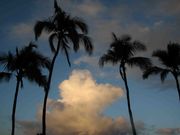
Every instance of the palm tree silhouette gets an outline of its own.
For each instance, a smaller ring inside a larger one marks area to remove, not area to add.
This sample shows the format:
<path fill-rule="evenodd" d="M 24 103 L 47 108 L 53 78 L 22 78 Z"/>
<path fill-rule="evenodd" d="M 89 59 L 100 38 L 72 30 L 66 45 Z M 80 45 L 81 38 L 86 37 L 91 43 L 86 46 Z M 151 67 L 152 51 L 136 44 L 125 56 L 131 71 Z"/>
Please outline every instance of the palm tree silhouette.
<path fill-rule="evenodd" d="M 179 99 L 180 102 L 180 89 L 178 79 L 178 77 L 180 73 L 180 68 L 179 70 L 180 64 L 180 44 L 176 43 L 169 43 L 167 46 L 167 50 L 158 50 L 153 52 L 152 56 L 157 57 L 160 62 L 162 65 L 161 67 L 155 66 L 148 67 L 144 72 L 143 74 L 143 78 L 145 79 L 149 77 L 149 75 L 155 75 L 160 74 L 161 80 L 163 83 L 166 78 L 168 74 L 169 73 L 170 73 L 174 76 L 176 83 Z"/>
<path fill-rule="evenodd" d="M 15 118 L 17 99 L 20 86 L 22 89 L 23 85 L 23 79 L 27 79 L 31 82 L 35 82 L 36 83 L 40 86 L 45 87 L 47 84 L 46 76 L 43 75 L 41 71 L 43 67 L 44 68 L 48 68 L 48 70 L 50 66 L 50 62 L 47 58 L 43 56 L 38 52 L 33 49 L 36 45 L 32 43 L 29 44 L 29 45 L 25 47 L 20 50 L 17 47 L 16 49 L 16 53 L 14 54 L 10 52 L 6 54 L 1 55 L 0 58 L 0 63 L 2 67 L 3 65 L 4 71 L 0 72 L 0 79 L 1 81 L 6 80 L 4 81 L 9 81 L 14 74 L 16 77 L 16 89 L 14 97 L 13 107 L 12 114 L 12 128 L 11 135 L 14 135 L 15 133 Z"/>
<path fill-rule="evenodd" d="M 131 124 L 132 128 L 133 135 L 136 135 L 137 133 L 136 131 L 132 113 L 131 108 L 130 98 L 128 85 L 126 71 L 126 65 L 131 66 L 129 67 L 136 66 L 137 66 L 143 69 L 152 63 L 150 61 L 148 58 L 142 57 L 135 57 L 134 54 L 138 51 L 142 51 L 146 50 L 146 48 L 141 42 L 137 41 L 131 41 L 131 37 L 129 35 L 125 35 L 120 38 L 116 38 L 118 37 L 113 33 L 113 41 L 110 45 L 110 48 L 107 52 L 107 53 L 102 56 L 99 61 L 99 64 L 102 68 L 103 67 L 105 63 L 112 63 L 113 65 L 118 64 L 119 64 L 119 72 L 121 77 L 124 82 L 126 90 L 127 101 L 128 105 L 128 110 Z"/>
<path fill-rule="evenodd" d="M 57 57 L 60 50 L 65 53 L 69 66 L 71 66 L 69 55 L 69 49 L 72 48 L 68 45 L 73 45 L 73 49 L 76 53 L 78 51 L 80 46 L 78 44 L 83 43 L 85 50 L 90 54 L 92 53 L 93 47 L 89 37 L 87 35 L 88 31 L 87 26 L 80 18 L 74 17 L 73 18 L 65 12 L 60 8 L 55 0 L 54 3 L 54 8 L 55 10 L 53 16 L 52 16 L 47 19 L 42 21 L 38 21 L 35 25 L 34 29 L 36 41 L 40 36 L 43 31 L 51 35 L 49 37 L 49 42 L 50 48 L 51 50 L 54 54 L 51 65 L 48 78 L 48 82 L 47 87 L 45 91 L 44 104 L 43 103 L 42 128 L 42 135 L 46 135 L 46 110 L 47 98 L 49 93 L 52 75 L 55 62 Z M 56 40 L 57 41 L 56 48 L 54 44 Z"/>

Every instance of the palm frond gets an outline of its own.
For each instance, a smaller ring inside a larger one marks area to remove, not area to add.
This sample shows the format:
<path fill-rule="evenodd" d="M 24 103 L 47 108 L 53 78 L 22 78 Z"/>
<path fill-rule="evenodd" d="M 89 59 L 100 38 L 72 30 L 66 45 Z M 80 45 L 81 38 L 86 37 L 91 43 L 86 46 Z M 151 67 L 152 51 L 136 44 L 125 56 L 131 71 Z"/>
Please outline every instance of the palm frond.
<path fill-rule="evenodd" d="M 112 52 L 113 51 L 117 58 L 118 57 L 120 59 L 124 59 L 124 60 L 129 58 L 129 57 L 133 55 L 132 51 L 131 50 L 128 45 L 124 45 L 124 44 L 121 40 L 117 40 L 113 42 L 110 44 L 110 48 Z"/>
<path fill-rule="evenodd" d="M 160 77 L 161 75 L 161 81 L 164 82 L 164 81 L 167 76 L 169 72 L 172 72 L 170 70 L 164 69 L 161 73 Z"/>
<path fill-rule="evenodd" d="M 41 67 L 45 68 L 50 69 L 51 61 L 49 60 L 50 59 L 44 56 L 39 52 L 38 51 L 33 49 L 35 46 L 36 48 L 36 45 L 31 43 L 29 45 L 21 49 L 18 58 L 17 56 L 17 60 L 16 64 L 20 69 L 24 68 L 25 69 L 29 67 L 30 66 L 34 66 Z"/>
<path fill-rule="evenodd" d="M 169 43 L 167 46 L 167 50 L 157 50 L 153 52 L 153 56 L 158 58 L 162 65 L 166 66 L 166 68 L 169 68 L 173 70 L 179 70 L 180 64 L 180 45 L 177 43 Z"/>
<path fill-rule="evenodd" d="M 54 33 L 50 35 L 49 38 L 49 42 L 50 48 L 52 52 L 55 52 L 56 50 L 54 46 L 54 40 L 57 39 L 57 35 L 58 34 Z"/>
<path fill-rule="evenodd" d="M 141 42 L 136 40 L 136 42 L 135 40 L 132 44 L 135 51 L 145 51 L 146 50 L 146 46 L 142 43 Z"/>
<path fill-rule="evenodd" d="M 93 47 L 90 37 L 87 36 L 83 34 L 79 34 L 80 41 L 82 42 L 87 53 L 88 51 L 89 55 L 91 55 L 93 51 Z"/>
<path fill-rule="evenodd" d="M 151 62 L 152 61 L 148 58 L 142 57 L 133 57 L 127 60 L 127 64 L 132 67 L 133 66 L 137 66 L 141 68 L 142 69 L 146 69 L 152 65 Z"/>
<path fill-rule="evenodd" d="M 88 27 L 85 22 L 81 19 L 77 17 L 73 18 L 72 19 L 72 23 L 78 28 L 85 34 L 89 33 L 88 32 Z"/>
<path fill-rule="evenodd" d="M 168 59 L 169 63 L 168 61 L 168 66 L 175 68 L 178 68 L 180 65 L 180 44 L 176 43 L 169 43 L 167 47 Z"/>
<path fill-rule="evenodd" d="M 10 51 L 6 54 L 1 54 L 0 57 L 0 64 L 4 64 L 7 63 L 7 62 L 12 60 L 13 59 L 13 55 Z"/>
<path fill-rule="evenodd" d="M 54 0 L 54 3 L 55 13 L 60 12 L 62 11 L 60 7 L 58 5 L 56 0 Z"/>
<path fill-rule="evenodd" d="M 118 40 L 117 35 L 116 37 L 115 33 L 112 33 L 113 40 L 116 41 Z"/>
<path fill-rule="evenodd" d="M 9 51 L 7 54 L 2 54 L 0 57 L 0 63 L 3 67 L 5 70 L 9 71 L 13 70 L 16 66 L 15 62 L 16 60 L 16 56 Z"/>
<path fill-rule="evenodd" d="M 108 60 L 107 61 L 108 57 L 107 59 L 108 56 L 104 54 L 104 55 L 100 57 L 99 62 L 99 66 L 101 67 L 105 66 L 104 65 Z"/>
<path fill-rule="evenodd" d="M 3 65 L 8 62 L 9 59 L 13 57 L 11 57 L 12 55 L 9 51 L 9 54 L 1 54 L 0 57 L 0 64 Z"/>
<path fill-rule="evenodd" d="M 0 81 L 9 81 L 11 79 L 12 75 L 12 73 L 4 72 L 0 72 Z"/>
<path fill-rule="evenodd" d="M 71 64 L 69 56 L 68 49 L 70 49 L 68 45 L 62 40 L 62 49 L 61 47 L 62 51 L 64 51 L 66 56 L 69 67 L 71 67 Z"/>
<path fill-rule="evenodd" d="M 34 69 L 33 67 L 28 69 L 27 69 L 25 73 L 24 71 L 24 78 L 27 78 L 30 82 L 34 82 L 38 84 L 39 86 L 44 87 L 47 85 L 47 81 L 46 76 L 42 74 L 40 69 L 35 67 Z"/>
<path fill-rule="evenodd" d="M 20 85 L 22 89 L 24 87 L 24 83 L 22 77 L 20 80 Z"/>
<path fill-rule="evenodd" d="M 159 67 L 154 66 L 147 68 L 143 73 L 143 79 L 147 79 L 149 76 L 150 75 L 156 75 L 161 73 L 164 69 L 163 69 Z"/>
<path fill-rule="evenodd" d="M 31 52 L 33 52 L 34 47 L 36 50 L 37 46 L 35 43 L 31 42 L 30 41 L 29 45 L 28 45 L 23 48 L 22 47 L 20 51 L 17 47 L 16 49 L 16 53 L 17 57 L 20 57 L 21 55 L 25 55 Z"/>
<path fill-rule="evenodd" d="M 162 50 L 158 50 L 154 51 L 152 55 L 153 57 L 157 57 L 158 58 L 161 63 L 162 61 L 162 64 L 167 65 L 168 65 L 169 61 L 168 63 L 168 53 L 166 51 Z"/>
<path fill-rule="evenodd" d="M 68 43 L 68 41 L 72 42 L 73 48 L 75 52 L 77 52 L 79 48 L 79 44 L 80 38 L 78 31 L 76 30 L 74 26 L 70 27 L 67 28 L 67 33 L 64 34 L 59 37 L 62 38 L 63 38 L 64 42 Z"/>
<path fill-rule="evenodd" d="M 55 0 L 54 1 L 54 8 L 57 9 L 58 7 L 57 1 Z"/>
<path fill-rule="evenodd" d="M 133 56 L 134 56 L 134 54 L 138 51 L 142 51 L 146 50 L 146 49 L 145 45 L 138 41 L 134 41 L 134 42 L 131 41 L 131 37 L 128 35 L 124 35 L 120 38 L 118 39 L 114 33 L 113 38 L 114 36 L 114 41 L 112 42 L 110 46 L 113 50 L 119 54 L 119 57 L 122 57 L 123 59 L 127 59 Z"/>
<path fill-rule="evenodd" d="M 47 33 L 51 33 L 55 28 L 55 26 L 50 20 L 48 21 L 39 21 L 35 24 L 34 29 L 35 37 L 36 41 L 41 34 L 44 29 Z"/>
<path fill-rule="evenodd" d="M 167 46 L 167 50 L 169 55 L 173 55 L 178 56 L 180 55 L 180 44 L 176 43 L 172 43 L 170 42 Z"/>
<path fill-rule="evenodd" d="M 19 50 L 16 46 L 16 55 L 19 56 Z"/>
<path fill-rule="evenodd" d="M 110 44 L 110 48 L 115 48 L 122 47 L 120 45 L 120 41 L 118 40 L 117 39 L 116 35 L 112 35 L 115 37 L 113 37 L 115 41 L 114 41 Z M 120 49 L 119 48 L 119 50 L 120 50 Z"/>
<path fill-rule="evenodd" d="M 99 62 L 100 67 L 103 67 L 105 63 L 112 63 L 114 65 L 115 63 L 116 65 L 119 59 L 118 60 L 118 56 L 117 58 L 115 54 L 112 50 L 108 50 L 108 53 L 103 55 L 104 56 L 100 57 Z"/>
<path fill-rule="evenodd" d="M 35 53 L 35 50 L 32 54 L 32 60 L 33 60 L 34 57 L 34 61 L 32 61 L 35 65 L 36 62 L 38 67 L 39 66 L 45 68 L 50 69 L 51 62 L 49 58 L 44 56 L 40 53 L 37 51 Z"/>

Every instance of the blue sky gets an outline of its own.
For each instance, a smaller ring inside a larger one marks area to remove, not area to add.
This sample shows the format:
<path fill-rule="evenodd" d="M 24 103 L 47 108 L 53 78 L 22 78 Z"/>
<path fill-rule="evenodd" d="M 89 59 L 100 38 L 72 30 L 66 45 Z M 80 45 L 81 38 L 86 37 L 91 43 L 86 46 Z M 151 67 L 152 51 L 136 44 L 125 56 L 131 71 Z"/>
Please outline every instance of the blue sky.
<path fill-rule="evenodd" d="M 114 32 L 119 36 L 123 34 L 130 34 L 133 38 L 141 41 L 145 43 L 148 49 L 147 53 L 139 54 L 149 57 L 154 49 L 165 49 L 168 42 L 171 41 L 180 43 L 179 34 L 180 36 L 180 16 L 180 2 L 177 0 L 153 0 L 149 1 L 141 0 L 114 0 L 110 1 L 106 0 L 70 0 L 62 1 L 58 1 L 62 8 L 73 16 L 77 16 L 83 18 L 89 26 L 89 35 L 92 39 L 95 48 L 92 56 L 88 56 L 84 51 L 83 48 L 76 54 L 71 50 L 71 58 L 72 66 L 70 69 L 63 54 L 60 54 L 54 70 L 54 74 L 49 98 L 54 102 L 67 98 L 59 95 L 60 91 L 58 87 L 64 80 L 71 80 L 68 79 L 73 71 L 77 73 L 81 72 L 87 74 L 84 70 L 91 74 L 93 80 L 95 80 L 98 85 L 108 83 L 114 86 L 124 88 L 124 84 L 119 76 L 117 66 L 112 67 L 109 64 L 102 69 L 98 67 L 98 59 L 108 48 L 112 40 L 111 33 Z M 139 69 L 135 68 L 131 69 L 128 68 L 127 72 L 128 76 L 132 106 L 135 121 L 143 123 L 144 132 L 150 132 L 151 129 L 159 135 L 175 135 L 179 134 L 180 126 L 180 110 L 178 98 L 174 80 L 170 75 L 164 83 L 165 84 L 161 84 L 159 77 L 151 77 L 147 80 L 143 81 L 141 76 L 142 74 Z M 28 44 L 30 41 L 34 41 L 33 28 L 36 21 L 49 17 L 53 12 L 53 0 L 46 0 L 26 1 L 22 0 L 10 1 L 1 0 L 0 17 L 0 38 L 1 44 L 0 49 L 0 53 L 15 50 L 16 46 L 21 47 Z M 24 88 L 20 91 L 18 99 L 17 111 L 16 115 L 20 127 L 17 132 L 21 132 L 22 135 L 24 135 L 24 130 L 29 132 L 29 130 L 25 123 L 33 124 L 39 120 L 41 104 L 43 100 L 43 90 L 35 85 L 25 82 Z M 10 133 L 10 126 L 11 110 L 14 92 L 15 92 L 15 79 L 7 83 L 3 82 L 0 86 L 0 101 L 1 105 L 0 116 L 0 133 L 5 135 Z M 100 113 L 103 113 L 105 117 L 117 119 L 119 117 L 123 117 L 125 122 L 129 120 L 125 95 L 112 101 L 112 105 L 110 99 Z M 37 43 L 39 45 L 39 49 L 45 56 L 51 56 L 48 44 L 48 35 L 44 34 Z M 61 123 L 61 118 L 58 119 Z M 139 127 L 142 131 L 142 126 Z"/>

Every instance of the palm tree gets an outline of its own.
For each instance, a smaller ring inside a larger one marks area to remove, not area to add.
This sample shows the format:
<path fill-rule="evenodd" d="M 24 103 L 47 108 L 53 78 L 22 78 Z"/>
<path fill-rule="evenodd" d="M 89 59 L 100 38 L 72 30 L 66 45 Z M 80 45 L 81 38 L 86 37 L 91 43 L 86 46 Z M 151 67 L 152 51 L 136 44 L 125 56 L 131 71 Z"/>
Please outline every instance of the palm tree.
<path fill-rule="evenodd" d="M 137 135 L 136 131 L 132 113 L 131 108 L 130 98 L 128 85 L 126 71 L 126 65 L 131 66 L 129 67 L 136 66 L 137 66 L 143 69 L 152 63 L 150 61 L 148 58 L 142 57 L 135 57 L 134 54 L 138 51 L 142 51 L 146 50 L 146 48 L 141 42 L 137 41 L 131 41 L 131 37 L 129 35 L 125 35 L 120 38 L 116 38 L 118 37 L 113 33 L 113 41 L 110 45 L 110 49 L 108 50 L 106 54 L 105 54 L 100 58 L 99 63 L 101 67 L 104 66 L 105 63 L 112 63 L 113 65 L 118 64 L 119 64 L 119 72 L 121 77 L 124 82 L 126 90 L 126 94 L 127 98 L 128 108 L 133 135 Z"/>
<path fill-rule="evenodd" d="M 54 53 L 49 73 L 47 87 L 45 91 L 44 103 L 43 103 L 42 128 L 42 135 L 46 135 L 46 110 L 47 98 L 49 93 L 52 75 L 55 62 L 57 57 L 60 50 L 65 53 L 69 66 L 71 66 L 69 55 L 69 51 L 71 48 L 70 44 L 71 45 L 73 46 L 73 49 L 76 53 L 79 49 L 79 48 L 80 43 L 83 43 L 85 50 L 90 54 L 92 53 L 93 47 L 89 37 L 87 35 L 88 31 L 87 26 L 81 19 L 76 17 L 72 17 L 65 12 L 60 8 L 55 0 L 54 3 L 54 8 L 55 10 L 53 16 L 52 16 L 47 19 L 42 21 L 38 21 L 35 25 L 34 29 L 36 41 L 40 36 L 43 31 L 44 31 L 49 34 L 49 43 L 51 51 Z M 55 43 L 56 41 L 56 45 L 55 47 Z"/>
<path fill-rule="evenodd" d="M 180 102 L 180 89 L 178 79 L 179 74 L 180 76 L 180 44 L 176 43 L 169 43 L 167 46 L 167 50 L 158 50 L 153 52 L 152 56 L 157 57 L 159 61 L 160 61 L 162 65 L 161 67 L 155 66 L 148 67 L 144 72 L 143 74 L 143 78 L 145 79 L 149 77 L 149 75 L 155 75 L 160 74 L 161 80 L 163 83 L 166 78 L 168 74 L 169 73 L 170 73 L 174 76 L 178 93 L 179 99 Z"/>
<path fill-rule="evenodd" d="M 0 80 L 3 81 L 1 80 L 9 81 L 12 77 L 14 74 L 16 77 L 16 88 L 14 98 L 12 114 L 12 128 L 11 135 L 14 135 L 15 133 L 15 117 L 17 100 L 19 89 L 23 87 L 23 79 L 27 79 L 31 82 L 35 82 L 36 83 L 40 86 L 45 87 L 47 84 L 46 76 L 43 75 L 41 69 L 47 67 L 45 68 L 49 68 L 50 66 L 50 62 L 47 58 L 43 56 L 38 52 L 33 49 L 33 48 L 37 46 L 32 43 L 29 44 L 29 45 L 25 47 L 20 50 L 17 47 L 16 52 L 15 54 L 14 54 L 10 52 L 6 54 L 1 55 L 0 57 L 0 61 L 1 67 L 2 65 L 4 69 L 1 73 L 0 71 Z"/>

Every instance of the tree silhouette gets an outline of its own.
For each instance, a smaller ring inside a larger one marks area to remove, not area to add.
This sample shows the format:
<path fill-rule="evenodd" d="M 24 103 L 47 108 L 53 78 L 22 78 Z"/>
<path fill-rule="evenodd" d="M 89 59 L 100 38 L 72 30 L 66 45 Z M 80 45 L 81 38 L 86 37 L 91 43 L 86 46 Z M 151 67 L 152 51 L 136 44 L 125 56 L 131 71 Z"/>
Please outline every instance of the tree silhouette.
<path fill-rule="evenodd" d="M 121 77 L 124 82 L 126 90 L 127 101 L 128 105 L 128 110 L 130 118 L 130 120 L 132 128 L 133 135 L 135 135 L 137 134 L 134 123 L 133 116 L 131 109 L 130 97 L 128 85 L 126 71 L 126 65 L 131 66 L 129 67 L 136 66 L 137 66 L 143 69 L 150 65 L 151 65 L 151 63 L 149 59 L 144 57 L 135 57 L 134 54 L 138 51 L 142 51 L 146 50 L 146 48 L 141 42 L 137 41 L 131 41 L 131 37 L 129 35 L 125 35 L 120 38 L 116 38 L 118 37 L 113 33 L 113 41 L 110 45 L 110 48 L 107 52 L 107 53 L 102 56 L 99 61 L 100 66 L 104 66 L 105 63 L 112 63 L 113 65 L 118 64 L 119 64 L 119 72 Z"/>
<path fill-rule="evenodd" d="M 169 43 L 167 46 L 167 50 L 158 50 L 153 52 L 152 56 L 157 57 L 160 62 L 162 65 L 161 67 L 155 66 L 148 67 L 144 72 L 143 74 L 143 78 L 145 79 L 149 77 L 149 75 L 155 75 L 160 74 L 161 80 L 163 83 L 166 78 L 168 74 L 169 73 L 170 73 L 174 76 L 176 83 L 179 99 L 180 102 L 180 89 L 178 79 L 179 74 L 180 76 L 180 68 L 179 70 L 180 64 L 180 45 L 177 43 Z"/>
<path fill-rule="evenodd" d="M 83 43 L 85 50 L 90 54 L 92 53 L 93 47 L 89 37 L 87 35 L 88 31 L 87 26 L 81 19 L 76 17 L 72 17 L 65 12 L 60 8 L 55 0 L 54 3 L 54 8 L 55 10 L 53 16 L 52 16 L 47 19 L 42 21 L 38 21 L 35 25 L 34 29 L 36 41 L 40 36 L 43 31 L 51 35 L 49 37 L 49 42 L 50 48 L 51 50 L 54 54 L 51 65 L 48 78 L 48 84 L 45 93 L 43 108 L 42 123 L 42 135 L 46 135 L 46 110 L 47 98 L 49 93 L 52 75 L 55 62 L 57 57 L 60 50 L 65 53 L 69 66 L 71 66 L 69 55 L 69 51 L 71 48 L 70 44 L 71 45 L 73 46 L 73 49 L 76 53 L 79 49 L 80 42 L 81 43 Z M 56 45 L 53 43 L 57 43 Z"/>
<path fill-rule="evenodd" d="M 14 74 L 16 77 L 16 88 L 14 98 L 12 114 L 12 128 L 11 135 L 14 135 L 15 133 L 15 117 L 17 100 L 19 89 L 23 87 L 23 79 L 27 79 L 31 82 L 35 82 L 36 83 L 40 86 L 45 87 L 47 84 L 46 76 L 43 75 L 41 70 L 43 69 L 41 68 L 49 68 L 50 66 L 50 62 L 47 58 L 43 56 L 38 52 L 33 49 L 33 48 L 37 46 L 32 43 L 29 44 L 29 45 L 25 47 L 20 50 L 17 47 L 16 49 L 16 53 L 14 54 L 10 52 L 6 54 L 1 55 L 0 57 L 0 61 L 1 67 L 2 65 L 4 69 L 1 73 L 0 71 L 0 81 L 9 81 L 13 76 Z"/>

